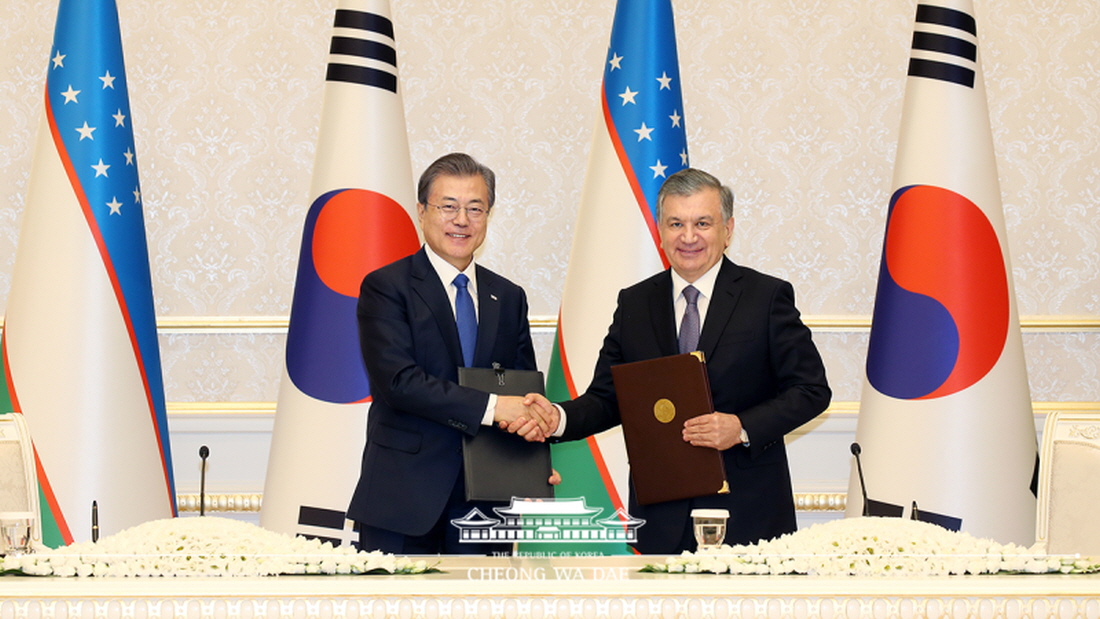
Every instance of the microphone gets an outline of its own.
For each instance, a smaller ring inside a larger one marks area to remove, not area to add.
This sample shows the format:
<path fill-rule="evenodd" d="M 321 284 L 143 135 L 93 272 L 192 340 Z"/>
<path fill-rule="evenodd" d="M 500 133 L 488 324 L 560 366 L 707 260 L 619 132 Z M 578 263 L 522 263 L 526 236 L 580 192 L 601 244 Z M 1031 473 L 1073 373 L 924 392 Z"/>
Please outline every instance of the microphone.
<path fill-rule="evenodd" d="M 869 508 L 869 502 L 867 493 L 860 459 L 861 449 L 858 443 L 853 442 L 850 448 L 851 452 L 855 458 L 856 462 L 863 502 L 862 516 L 866 517 L 870 515 Z"/>
<path fill-rule="evenodd" d="M 91 541 L 94 543 L 98 541 L 99 535 L 98 510 L 97 501 L 93 500 L 92 504 L 91 523 Z"/>
<path fill-rule="evenodd" d="M 209 455 L 209 449 L 206 445 L 202 445 L 199 450 L 199 455 L 201 459 L 200 484 L 200 516 L 205 516 L 205 486 L 206 464 L 206 460 Z"/>

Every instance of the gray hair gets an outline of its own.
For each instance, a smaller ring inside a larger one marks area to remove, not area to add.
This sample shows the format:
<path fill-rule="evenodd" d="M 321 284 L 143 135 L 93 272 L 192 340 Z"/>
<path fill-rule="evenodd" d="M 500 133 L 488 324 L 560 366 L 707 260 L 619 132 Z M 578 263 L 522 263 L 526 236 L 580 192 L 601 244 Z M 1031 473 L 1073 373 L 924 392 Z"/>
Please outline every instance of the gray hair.
<path fill-rule="evenodd" d="M 440 176 L 468 177 L 473 176 L 481 176 L 488 189 L 488 203 L 487 208 L 491 209 L 495 202 L 495 174 L 490 168 L 480 163 L 468 154 L 462 153 L 451 153 L 441 157 L 428 166 L 420 177 L 417 188 L 417 199 L 420 204 L 427 204 L 433 182 Z"/>
<path fill-rule="evenodd" d="M 685 168 L 668 177 L 664 182 L 659 190 L 657 202 L 657 218 L 658 224 L 662 219 L 662 209 L 665 198 L 671 195 L 685 197 L 694 195 L 706 189 L 716 189 L 720 195 L 722 218 L 723 222 L 729 221 L 733 216 L 734 197 L 730 188 L 724 185 L 714 176 L 702 170 L 691 168 Z"/>

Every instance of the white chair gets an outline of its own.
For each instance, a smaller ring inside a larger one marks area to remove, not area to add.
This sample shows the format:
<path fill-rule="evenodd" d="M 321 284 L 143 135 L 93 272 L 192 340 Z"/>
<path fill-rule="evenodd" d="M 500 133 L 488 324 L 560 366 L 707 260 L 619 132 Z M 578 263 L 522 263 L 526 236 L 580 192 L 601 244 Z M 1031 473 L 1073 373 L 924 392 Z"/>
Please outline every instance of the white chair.
<path fill-rule="evenodd" d="M 18 513 L 33 515 L 32 541 L 36 544 L 41 544 L 42 538 L 39 505 L 39 494 L 33 449 L 28 429 L 22 414 L 18 413 L 0 413 L 0 513 Z"/>
<path fill-rule="evenodd" d="M 1079 554 L 1083 556 L 1100 557 L 1100 528 L 1096 521 L 1096 514 L 1100 507 L 1100 412 L 1068 412 L 1058 411 L 1048 415 L 1044 428 L 1040 456 L 1039 489 L 1036 528 L 1037 541 L 1045 543 L 1049 554 Z"/>

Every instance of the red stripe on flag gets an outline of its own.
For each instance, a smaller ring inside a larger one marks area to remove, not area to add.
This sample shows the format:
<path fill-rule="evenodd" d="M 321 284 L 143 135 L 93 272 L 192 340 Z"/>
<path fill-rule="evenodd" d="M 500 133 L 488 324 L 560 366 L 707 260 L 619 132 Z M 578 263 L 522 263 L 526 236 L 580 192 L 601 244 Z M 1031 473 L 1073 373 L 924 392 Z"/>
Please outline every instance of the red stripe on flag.
<path fill-rule="evenodd" d="M 100 230 L 91 209 L 78 176 L 67 153 L 53 114 L 48 92 L 46 92 L 44 108 L 54 143 L 73 190 L 87 222 L 94 241 L 100 254 L 116 297 L 128 334 L 141 377 L 160 457 L 164 477 L 167 489 L 171 487 L 170 476 L 163 443 L 161 439 L 161 430 L 144 362 L 128 308 L 115 270 Z M 167 492 L 173 515 L 177 513 L 176 499 L 172 492 Z"/>
<path fill-rule="evenodd" d="M 12 371 L 7 351 L 7 338 L 4 337 L 0 339 L 0 354 L 2 354 L 5 378 L 9 398 L 14 412 L 23 413 L 18 400 L 12 375 Z"/>
<path fill-rule="evenodd" d="M 619 161 L 634 194 L 635 198 L 662 262 L 663 267 L 667 269 L 670 264 L 661 246 L 660 238 L 655 219 L 652 211 L 641 188 L 629 159 L 623 148 L 608 106 L 605 90 L 601 89 L 601 102 L 604 119 Z"/>
<path fill-rule="evenodd" d="M 36 470 L 39 486 L 45 498 L 50 511 L 53 516 L 56 525 L 65 545 L 72 544 L 74 540 L 69 528 L 67 522 L 54 493 L 51 486 L 47 475 L 39 457 L 36 446 L 34 447 L 34 454 Z"/>
<path fill-rule="evenodd" d="M 562 318 L 561 309 L 559 309 L 558 321 L 559 327 L 557 331 L 557 343 L 562 372 L 570 398 L 573 399 L 579 395 L 577 391 L 568 360 L 563 339 Z"/>

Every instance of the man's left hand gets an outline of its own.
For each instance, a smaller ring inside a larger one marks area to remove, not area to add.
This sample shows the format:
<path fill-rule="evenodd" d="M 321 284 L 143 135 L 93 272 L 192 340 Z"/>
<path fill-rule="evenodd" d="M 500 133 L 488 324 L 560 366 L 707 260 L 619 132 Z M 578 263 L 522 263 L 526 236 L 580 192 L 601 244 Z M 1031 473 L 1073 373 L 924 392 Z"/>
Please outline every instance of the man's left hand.
<path fill-rule="evenodd" d="M 720 450 L 724 450 L 741 443 L 741 434 L 742 426 L 738 415 L 717 412 L 698 416 L 687 420 L 684 425 L 683 436 L 684 440 L 694 446 L 709 447 Z"/>

